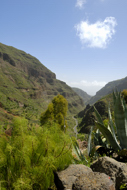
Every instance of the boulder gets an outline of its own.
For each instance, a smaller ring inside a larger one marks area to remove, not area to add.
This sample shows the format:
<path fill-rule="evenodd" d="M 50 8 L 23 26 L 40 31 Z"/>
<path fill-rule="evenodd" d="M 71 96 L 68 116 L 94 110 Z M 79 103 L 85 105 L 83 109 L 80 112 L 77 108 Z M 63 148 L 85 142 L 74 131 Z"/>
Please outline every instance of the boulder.
<path fill-rule="evenodd" d="M 127 165 L 124 163 L 119 162 L 113 159 L 114 158 L 110 158 L 106 156 L 104 157 L 102 157 L 97 160 L 90 165 L 92 166 L 90 166 L 93 171 L 96 172 L 104 173 L 111 177 L 112 180 L 114 181 L 116 190 L 120 190 L 119 189 L 122 184 L 127 184 Z"/>
<path fill-rule="evenodd" d="M 73 185 L 72 189 L 75 190 L 115 190 L 115 186 L 113 182 L 110 178 L 110 177 L 103 173 L 95 172 L 91 172 L 89 173 L 83 174 L 76 179 Z"/>
<path fill-rule="evenodd" d="M 62 171 L 58 172 L 57 171 L 54 175 L 54 179 L 57 189 L 58 190 L 72 190 L 72 186 L 76 179 L 78 177 L 83 174 L 88 174 L 92 172 L 92 171 L 93 170 L 88 167 L 84 165 L 80 164 L 78 164 L 72 165 L 74 164 L 70 165 L 69 167 Z"/>

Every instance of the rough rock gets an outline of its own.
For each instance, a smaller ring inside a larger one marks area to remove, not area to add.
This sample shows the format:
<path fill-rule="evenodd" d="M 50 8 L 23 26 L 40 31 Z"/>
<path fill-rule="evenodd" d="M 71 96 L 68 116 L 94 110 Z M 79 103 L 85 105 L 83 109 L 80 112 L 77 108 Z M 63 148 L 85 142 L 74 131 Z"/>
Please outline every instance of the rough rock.
<path fill-rule="evenodd" d="M 88 145 L 87 141 L 81 141 L 80 139 L 76 140 L 78 141 L 79 149 L 81 150 L 82 154 L 86 149 Z"/>
<path fill-rule="evenodd" d="M 76 179 L 73 185 L 72 189 L 75 190 L 115 190 L 115 186 L 113 182 L 110 178 L 110 177 L 103 173 L 96 172 L 93 172 L 89 173 L 83 174 Z"/>
<path fill-rule="evenodd" d="M 74 164 L 76 165 L 71 165 L 66 169 L 62 171 L 58 172 L 55 173 L 54 178 L 57 189 L 58 190 L 72 190 L 72 186 L 76 179 L 78 177 L 83 174 L 88 174 L 92 172 L 92 170 L 88 167 L 84 165 L 80 164 Z"/>
<path fill-rule="evenodd" d="M 113 159 L 106 156 L 100 158 L 96 161 L 92 163 L 91 168 L 94 172 L 97 172 L 104 173 L 111 177 L 112 180 L 114 181 L 116 190 L 120 190 L 119 189 L 122 184 L 126 184 L 127 182 L 127 165 L 124 163 L 119 162 Z"/>
<path fill-rule="evenodd" d="M 81 114 L 82 118 L 83 117 L 81 122 L 79 123 L 80 131 L 78 132 L 82 133 L 86 133 L 89 134 L 90 132 L 91 126 L 95 125 L 95 121 L 94 108 L 93 106 L 89 106 L 89 105 L 82 111 L 84 112 L 79 113 L 78 116 L 79 118 Z M 105 102 L 103 101 L 99 101 L 94 104 L 94 105 L 99 113 L 102 117 L 104 119 L 108 118 L 107 117 L 107 106 Z"/>

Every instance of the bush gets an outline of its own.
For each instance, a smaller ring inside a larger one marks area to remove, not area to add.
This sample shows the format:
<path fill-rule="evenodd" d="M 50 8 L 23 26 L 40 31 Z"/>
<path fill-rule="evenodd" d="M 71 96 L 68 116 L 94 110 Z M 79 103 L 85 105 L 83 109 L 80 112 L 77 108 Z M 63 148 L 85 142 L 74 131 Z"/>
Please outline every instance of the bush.
<path fill-rule="evenodd" d="M 51 126 L 51 123 L 46 125 L 42 127 L 28 127 L 28 123 L 26 119 L 17 118 L 13 123 L 12 136 L 7 136 L 3 133 L 0 134 L 0 170 L 1 188 L 10 190 L 14 189 L 15 190 L 21 189 L 28 190 L 36 189 L 37 190 L 42 189 L 40 190 L 45 190 L 52 185 L 54 176 L 53 172 L 57 170 L 62 170 L 70 164 L 72 160 L 72 146 L 70 138 L 67 134 L 63 133 L 58 126 L 54 122 Z"/>

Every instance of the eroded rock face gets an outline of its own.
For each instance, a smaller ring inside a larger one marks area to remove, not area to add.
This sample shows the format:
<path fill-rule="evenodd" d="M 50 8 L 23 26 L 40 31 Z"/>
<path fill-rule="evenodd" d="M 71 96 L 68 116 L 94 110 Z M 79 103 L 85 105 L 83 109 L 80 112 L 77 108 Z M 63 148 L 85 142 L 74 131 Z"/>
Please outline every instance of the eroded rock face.
<path fill-rule="evenodd" d="M 71 165 L 66 169 L 60 172 L 55 173 L 55 182 L 57 189 L 58 190 L 72 190 L 72 186 L 76 179 L 78 177 L 83 174 L 88 174 L 92 172 L 92 170 L 88 167 L 84 165 L 80 164 L 75 164 L 77 165 Z"/>
<path fill-rule="evenodd" d="M 80 133 L 85 133 L 89 134 L 91 126 L 95 125 L 95 121 L 94 108 L 93 106 L 87 105 L 85 109 L 78 114 L 78 117 L 83 117 L 81 123 L 80 121 L 79 126 L 81 129 L 80 128 Z M 102 117 L 103 119 L 107 118 L 107 106 L 105 102 L 103 101 L 99 101 L 94 104 L 94 105 L 97 110 Z"/>
<path fill-rule="evenodd" d="M 106 174 L 110 176 L 113 181 L 114 181 L 116 190 L 120 190 L 119 189 L 122 184 L 126 184 L 127 182 L 127 165 L 124 163 L 119 162 L 111 158 L 105 156 L 100 158 L 91 165 L 91 169 L 95 172 L 105 173 Z"/>
<path fill-rule="evenodd" d="M 72 189 L 75 190 L 115 190 L 115 186 L 113 182 L 110 178 L 110 177 L 103 173 L 95 172 L 91 172 L 89 173 L 83 174 L 76 179 L 73 185 Z"/>

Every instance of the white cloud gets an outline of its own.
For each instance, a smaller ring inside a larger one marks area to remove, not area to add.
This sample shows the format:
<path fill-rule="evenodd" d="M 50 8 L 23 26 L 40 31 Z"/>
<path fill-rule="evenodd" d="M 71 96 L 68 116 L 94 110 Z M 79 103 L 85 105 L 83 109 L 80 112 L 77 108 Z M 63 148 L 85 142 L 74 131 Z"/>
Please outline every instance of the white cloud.
<path fill-rule="evenodd" d="M 112 35 L 115 34 L 115 27 L 117 24 L 116 19 L 113 17 L 107 17 L 103 22 L 99 21 L 93 24 L 90 24 L 88 20 L 84 21 L 82 21 L 78 24 L 75 27 L 77 31 L 77 36 L 79 36 L 80 40 L 83 44 L 87 44 L 88 47 L 92 47 L 105 48 L 107 47 L 107 45 L 112 38 Z"/>
<path fill-rule="evenodd" d="M 83 80 L 79 82 L 71 82 L 71 85 L 84 86 L 88 87 L 89 85 L 89 87 L 96 86 L 102 87 L 106 85 L 106 82 L 104 81 L 97 81 L 95 80 L 91 82 L 84 80 Z"/>
<path fill-rule="evenodd" d="M 86 2 L 86 0 L 77 0 L 76 4 L 76 8 L 77 7 L 81 9 L 82 9 L 84 5 Z"/>
<path fill-rule="evenodd" d="M 96 81 L 96 80 L 89 82 L 91 81 L 81 80 L 83 81 L 75 82 L 67 82 L 68 85 L 74 87 L 76 87 L 83 90 L 88 93 L 88 94 L 93 96 L 94 95 L 95 95 L 97 91 L 104 87 L 107 83 L 104 81 Z"/>

